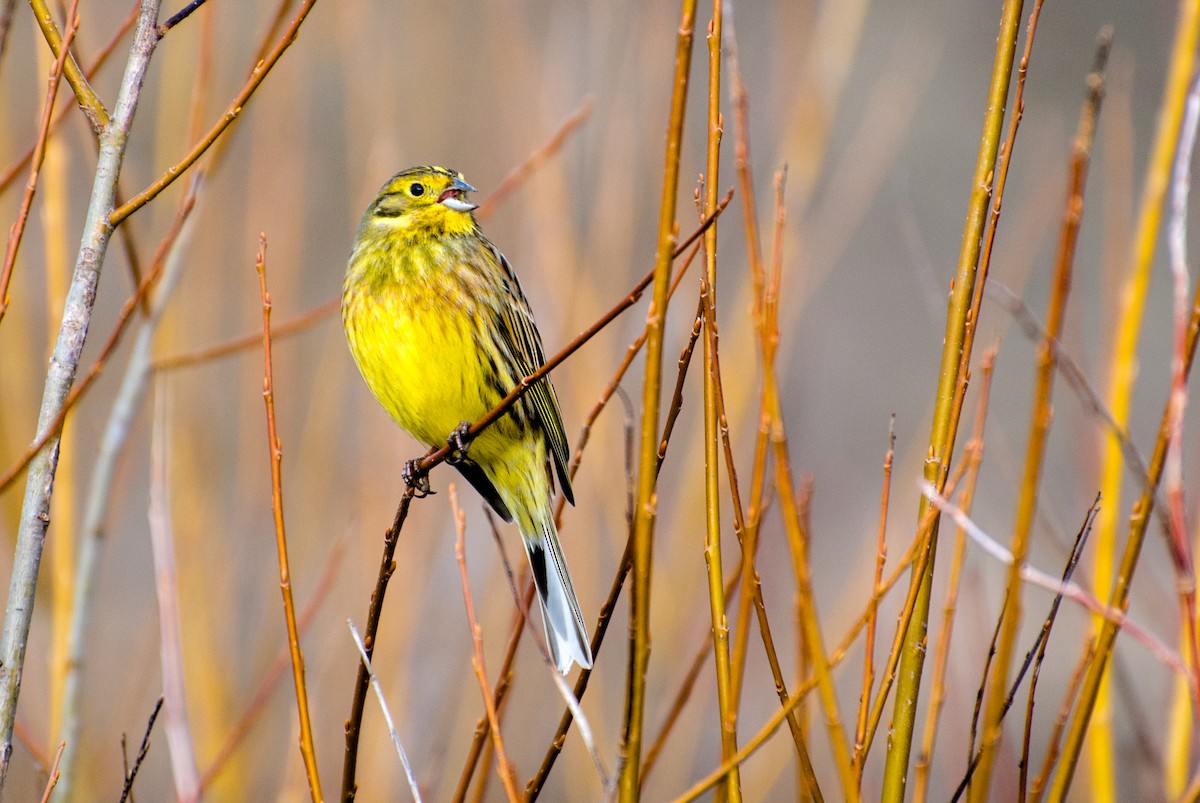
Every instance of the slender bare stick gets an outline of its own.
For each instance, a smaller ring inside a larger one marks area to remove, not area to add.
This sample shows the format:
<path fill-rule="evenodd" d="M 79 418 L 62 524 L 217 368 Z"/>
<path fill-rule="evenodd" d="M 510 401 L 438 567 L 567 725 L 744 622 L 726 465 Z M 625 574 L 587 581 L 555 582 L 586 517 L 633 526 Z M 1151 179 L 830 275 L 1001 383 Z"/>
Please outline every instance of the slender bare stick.
<path fill-rule="evenodd" d="M 303 656 L 300 645 L 290 578 L 284 521 L 281 472 L 282 450 L 277 433 L 275 416 L 270 328 L 271 299 L 267 289 L 265 270 L 266 236 L 260 234 L 260 243 L 255 266 L 259 277 L 263 314 L 264 376 L 263 395 L 265 404 L 272 487 L 272 505 L 279 565 L 280 583 L 296 693 L 300 734 L 300 747 L 312 800 L 316 803 L 323 800 L 320 784 L 308 704 Z"/>
<path fill-rule="evenodd" d="M 382 689 L 358 631 L 351 620 L 347 619 L 347 624 L 351 632 L 353 640 L 369 676 L 371 685 L 375 693 L 385 720 L 389 733 L 405 773 L 411 792 L 416 803 L 421 803 L 422 799 L 419 787 L 405 751 L 399 737 Z"/>
<path fill-rule="evenodd" d="M 483 698 L 491 727 L 492 742 L 498 762 L 497 772 L 503 784 L 509 803 L 521 800 L 517 790 L 515 771 L 507 756 L 499 727 L 494 697 L 488 685 L 484 660 L 481 630 L 477 622 L 467 574 L 464 543 L 465 539 L 465 515 L 458 503 L 455 485 L 451 482 L 448 491 L 457 531 L 455 546 L 456 558 L 460 569 L 465 607 L 472 640 L 473 651 L 472 664 Z"/>
<path fill-rule="evenodd" d="M 59 766 L 65 750 L 66 742 L 60 742 L 56 750 L 53 763 L 50 769 L 48 780 L 41 799 L 41 803 L 48 803 L 53 792 L 60 778 L 60 773 Z"/>
<path fill-rule="evenodd" d="M 670 270 L 675 243 L 676 219 L 675 210 L 680 164 L 680 153 L 693 41 L 696 0 L 682 0 L 681 21 L 678 30 L 673 85 L 658 227 L 653 299 L 648 315 L 646 355 L 639 443 L 638 480 L 633 536 L 630 650 L 621 745 L 620 798 L 628 803 L 640 798 L 640 770 L 647 673 L 650 650 L 649 625 L 652 547 L 656 516 L 657 456 L 664 324 L 667 308 Z"/>
<path fill-rule="evenodd" d="M 272 50 L 265 58 L 256 63 L 246 83 L 235 97 L 224 114 L 202 139 L 178 162 L 170 167 L 163 175 L 146 189 L 111 212 L 107 221 L 114 227 L 150 201 L 182 175 L 214 144 L 221 135 L 240 115 L 262 81 L 297 37 L 301 25 L 315 4 L 316 0 L 305 0 L 292 23 Z"/>
<path fill-rule="evenodd" d="M 1011 543 L 1015 559 L 1009 570 L 996 656 L 988 683 L 983 723 L 981 756 L 970 787 L 970 798 L 978 803 L 988 799 L 992 770 L 1003 729 L 1002 721 L 1010 671 L 1023 614 L 1022 589 L 1017 568 L 1028 556 L 1039 495 L 1039 489 L 1052 416 L 1051 409 L 1055 372 L 1054 354 L 1048 342 L 1061 336 L 1073 274 L 1075 253 L 1084 207 L 1084 193 L 1102 91 L 1102 81 L 1111 39 L 1110 35 L 1100 41 L 1072 148 L 1070 172 L 1047 312 L 1046 337 L 1038 346 L 1035 388 L 1026 446 L 1026 451 Z M 1025 53 L 1021 61 L 1017 92 L 1017 120 L 1021 111 L 1025 72 L 1042 3 L 1038 0 L 1030 16 Z"/>
<path fill-rule="evenodd" d="M 106 219 L 112 207 L 120 166 L 144 77 L 157 40 L 154 29 L 158 8 L 158 0 L 142 0 L 136 31 L 111 122 L 101 134 L 100 153 L 80 247 L 59 333 L 46 379 L 37 430 L 39 439 L 49 429 L 64 407 L 76 375 L 95 300 L 100 271 L 112 231 Z M 40 565 L 50 514 L 50 503 L 58 454 L 58 438 L 55 434 L 30 462 L 15 551 L 3 633 L 0 637 L 0 789 L 5 780 L 12 751 L 12 733 Z"/>
<path fill-rule="evenodd" d="M 73 0 L 68 16 L 67 28 L 63 38 L 63 45 L 49 75 L 47 92 L 29 171 L 29 175 L 23 195 L 17 217 L 10 230 L 3 262 L 0 268 L 0 321 L 2 321 L 9 304 L 8 290 L 22 237 L 36 191 L 40 171 L 48 143 L 50 124 L 69 47 L 74 38 L 79 22 L 77 12 L 78 0 Z"/>
<path fill-rule="evenodd" d="M 285 645 L 267 670 L 263 673 L 259 686 L 230 730 L 201 777 L 201 791 L 207 789 L 218 776 L 259 717 L 287 668 L 291 665 L 291 648 Z M 305 634 L 330 590 L 344 554 L 344 543 L 339 540 L 325 561 L 322 574 L 317 583 L 312 597 L 299 614 L 298 621 L 301 635 Z"/>
<path fill-rule="evenodd" d="M 962 365 L 970 361 L 971 349 L 967 330 L 974 331 L 974 319 L 969 316 L 980 268 L 979 257 L 991 193 L 1023 5 L 1022 0 L 1004 0 L 984 119 L 956 273 L 948 306 L 943 351 L 924 475 L 930 481 L 941 484 L 949 468 L 961 410 L 960 381 L 967 379 Z M 917 591 L 914 614 L 905 633 L 898 674 L 894 707 L 884 771 L 882 800 L 899 802 L 904 799 L 916 723 L 937 541 L 937 516 L 929 529 L 929 558 L 925 571 L 911 579 Z M 917 519 L 923 521 L 931 506 L 922 498 Z"/>
<path fill-rule="evenodd" d="M 1139 361 L 1139 347 L 1156 251 L 1162 239 L 1161 223 L 1190 84 L 1195 74 L 1195 58 L 1200 36 L 1200 0 L 1182 0 L 1177 5 L 1173 37 L 1144 180 L 1138 204 L 1136 224 L 1128 242 L 1129 252 L 1119 277 L 1118 307 L 1111 320 L 1112 340 L 1104 348 L 1107 380 L 1107 406 L 1116 425 L 1115 432 L 1128 432 Z M 1064 739 L 1061 768 L 1047 791 L 1051 800 L 1064 796 L 1073 777 L 1086 734 L 1090 793 L 1099 801 L 1114 801 L 1117 797 L 1115 770 L 1117 762 L 1110 684 L 1104 670 L 1108 660 L 1110 625 L 1096 620 L 1096 652 L 1080 686 L 1078 709 Z M 1135 566 L 1137 548 L 1131 554 L 1130 547 L 1141 539 L 1133 535 L 1127 542 L 1118 565 L 1118 528 L 1122 509 L 1123 461 L 1128 459 L 1121 442 L 1110 430 L 1103 440 L 1100 471 L 1100 490 L 1105 501 L 1098 520 L 1094 544 L 1093 590 L 1098 597 L 1114 599 L 1125 595 L 1130 578 L 1114 579 L 1114 572 Z M 1135 506 L 1131 533 L 1140 527 L 1135 521 L 1140 512 Z"/>

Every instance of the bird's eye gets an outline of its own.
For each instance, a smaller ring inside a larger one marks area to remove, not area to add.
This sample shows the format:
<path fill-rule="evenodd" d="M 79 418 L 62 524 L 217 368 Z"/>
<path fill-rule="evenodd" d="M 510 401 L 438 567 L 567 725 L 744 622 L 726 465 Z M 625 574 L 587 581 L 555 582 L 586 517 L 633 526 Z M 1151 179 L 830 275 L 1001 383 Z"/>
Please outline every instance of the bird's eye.
<path fill-rule="evenodd" d="M 410 195 L 414 197 L 418 197 L 424 194 L 425 190 L 425 186 L 420 183 L 414 183 L 410 185 L 409 190 Z"/>

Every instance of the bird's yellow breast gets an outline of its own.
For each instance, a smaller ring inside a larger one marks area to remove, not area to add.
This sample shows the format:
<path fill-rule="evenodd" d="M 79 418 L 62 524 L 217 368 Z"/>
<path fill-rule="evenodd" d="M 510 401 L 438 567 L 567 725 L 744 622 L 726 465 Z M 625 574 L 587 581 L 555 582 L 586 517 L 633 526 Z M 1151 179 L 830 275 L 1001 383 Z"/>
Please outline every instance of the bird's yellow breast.
<path fill-rule="evenodd" d="M 483 396 L 487 389 L 483 369 L 477 357 L 477 326 L 471 315 L 455 309 L 431 287 L 359 287 L 348 294 L 343 313 L 349 346 L 362 376 L 385 410 L 414 437 L 429 445 L 441 445 L 459 423 L 479 419 L 491 406 Z"/>

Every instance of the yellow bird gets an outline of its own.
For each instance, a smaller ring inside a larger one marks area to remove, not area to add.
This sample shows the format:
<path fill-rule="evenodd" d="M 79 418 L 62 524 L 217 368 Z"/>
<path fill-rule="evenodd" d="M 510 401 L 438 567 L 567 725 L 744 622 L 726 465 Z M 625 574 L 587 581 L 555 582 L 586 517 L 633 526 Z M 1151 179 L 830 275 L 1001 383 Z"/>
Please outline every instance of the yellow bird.
<path fill-rule="evenodd" d="M 474 190 L 457 171 L 433 165 L 402 170 L 384 185 L 363 216 L 346 272 L 342 298 L 343 325 L 352 355 L 367 385 L 390 416 L 416 439 L 434 448 L 450 442 L 456 446 L 456 467 L 504 520 L 517 522 L 541 602 L 547 644 L 556 667 L 565 674 L 574 662 L 590 668 L 592 659 L 588 636 L 554 525 L 552 503 L 556 479 L 568 501 L 574 500 L 567 472 L 568 448 L 557 398 L 549 377 L 540 380 L 501 418 L 463 449 L 464 425 L 479 419 L 545 361 L 540 337 L 531 310 L 508 259 L 482 234 L 465 194 Z"/>

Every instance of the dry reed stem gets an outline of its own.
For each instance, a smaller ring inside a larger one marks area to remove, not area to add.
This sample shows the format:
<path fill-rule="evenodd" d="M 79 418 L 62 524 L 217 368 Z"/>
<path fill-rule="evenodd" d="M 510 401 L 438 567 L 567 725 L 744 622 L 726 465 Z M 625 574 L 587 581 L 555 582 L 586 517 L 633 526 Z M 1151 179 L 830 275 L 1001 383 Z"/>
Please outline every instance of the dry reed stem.
<path fill-rule="evenodd" d="M 989 555 L 1011 566 L 1018 565 L 1018 582 L 1030 582 L 1052 591 L 1055 596 L 1038 636 L 1007 691 L 999 714 L 1001 722 L 1011 708 L 1024 677 L 1037 656 L 1044 656 L 1045 648 L 1063 598 L 1068 597 L 1092 611 L 1100 612 L 1106 616 L 1115 616 L 1115 620 L 1133 634 L 1141 633 L 1139 640 L 1146 638 L 1147 646 L 1157 654 L 1161 653 L 1160 644 L 1139 627 L 1135 630 L 1124 616 L 1104 610 L 1102 605 L 1071 581 L 1099 507 L 1099 494 L 1093 501 L 1077 534 L 1060 580 L 1035 569 L 1025 562 L 1018 563 L 1012 554 L 973 523 L 965 512 L 938 495 L 927 484 L 926 491 L 941 510 L 952 517 Z M 981 680 L 971 730 L 968 767 L 951 800 L 957 802 L 968 789 L 984 754 L 984 748 L 974 751 L 975 728 L 983 699 L 984 689 Z M 991 663 L 994 647 L 1005 619 L 1002 614 L 998 619 L 987 664 Z M 1032 684 L 1025 726 L 1031 727 L 1034 688 Z M 1166 662 L 1181 668 L 1181 661 L 1176 657 L 1167 657 Z M 1023 757 L 1028 757 L 1028 732 L 1023 747 Z M 1018 783 L 1023 791 L 1027 782 L 1023 776 Z M 984 675 L 988 674 L 989 666 L 985 664 Z M 1039 669 L 1042 661 L 1038 658 Z"/>
<path fill-rule="evenodd" d="M 983 237 L 1012 70 L 1022 6 L 1021 0 L 1005 0 L 988 93 L 987 104 L 958 261 L 947 312 L 946 328 L 924 477 L 940 487 L 950 466 L 961 407 L 960 393 L 964 392 L 973 340 L 975 319 L 970 315 L 979 268 L 980 244 Z M 938 522 L 935 514 L 928 532 L 928 560 L 925 570 L 911 579 L 916 590 L 914 615 L 907 626 L 901 651 L 894 708 L 885 763 L 882 798 L 888 802 L 904 800 L 916 722 L 925 648 L 933 569 L 935 564 Z M 931 508 L 925 500 L 920 501 L 918 520 L 923 522 Z"/>
<path fill-rule="evenodd" d="M 499 715 L 503 715 L 508 692 L 513 678 L 511 668 L 523 631 L 528 608 L 532 601 L 535 588 L 532 578 L 528 578 L 524 584 L 524 590 L 514 611 L 511 629 L 497 678 L 494 696 Z M 470 747 L 454 793 L 450 799 L 457 802 L 464 800 L 475 772 L 476 766 L 485 746 L 489 744 L 490 722 L 485 711 L 476 725 L 472 742 Z"/>
<path fill-rule="evenodd" d="M 778 489 L 785 531 L 793 558 L 793 572 L 796 576 L 799 622 L 803 639 L 812 656 L 833 753 L 845 799 L 852 801 L 859 799 L 851 755 L 841 721 L 832 677 L 820 630 L 815 598 L 812 591 L 806 527 L 802 520 L 797 503 L 781 401 L 775 373 L 775 349 L 778 339 L 778 296 L 782 266 L 782 238 L 777 236 L 773 255 L 772 274 L 764 292 L 762 341 L 763 359 L 763 400 L 770 422 L 770 438 L 775 467 L 775 482 Z M 785 214 L 783 205 L 777 201 L 777 235 L 781 233 Z M 776 181 L 777 200 L 783 196 L 783 174 Z"/>
<path fill-rule="evenodd" d="M 690 697 L 696 682 L 713 645 L 710 633 L 706 633 L 700 641 L 688 666 L 687 672 L 683 675 L 678 688 L 664 716 L 657 735 L 646 750 L 643 758 L 642 777 L 644 782 L 650 776 L 665 745 Z M 737 590 L 736 582 L 739 576 L 741 568 L 740 563 L 725 584 L 726 595 L 730 597 L 736 596 Z"/>
<path fill-rule="evenodd" d="M 677 40 L 658 223 L 653 298 L 647 317 L 647 341 L 639 440 L 638 479 L 633 528 L 630 646 L 621 745 L 619 796 L 622 803 L 632 803 L 640 798 L 640 774 L 647 671 L 649 662 L 649 597 L 651 588 L 652 548 L 656 514 L 657 454 L 663 349 L 663 330 L 667 308 L 670 271 L 676 236 L 676 198 L 680 167 L 680 154 L 695 22 L 696 0 L 682 0 Z"/>
<path fill-rule="evenodd" d="M 416 803 L 421 803 L 422 797 L 415 776 L 397 732 L 383 691 L 367 653 L 359 633 L 352 621 L 348 619 L 347 624 L 351 632 L 354 643 L 366 668 L 371 685 L 374 691 L 394 746 L 402 766 L 413 797 Z"/>
<path fill-rule="evenodd" d="M 271 302 L 267 287 L 265 271 L 266 235 L 261 234 L 255 267 L 259 277 L 263 320 L 264 371 L 263 395 L 265 404 L 272 490 L 272 506 L 279 566 L 280 584 L 296 693 L 300 736 L 300 750 L 312 799 L 316 803 L 323 800 L 318 772 L 305 679 L 305 671 L 291 585 L 284 520 L 281 471 L 282 449 L 276 427 L 270 325 Z"/>
<path fill-rule="evenodd" d="M 1066 197 L 1046 317 L 1046 334 L 1037 349 L 1034 393 L 1010 550 L 1015 558 L 1009 569 L 996 657 L 990 679 L 983 718 L 982 751 L 970 790 L 970 799 L 979 803 L 988 799 L 992 770 L 1003 731 L 1003 720 L 1009 674 L 1023 613 L 1019 572 L 1029 552 L 1039 497 L 1039 490 L 1052 417 L 1053 384 L 1056 373 L 1054 355 L 1050 342 L 1060 339 L 1072 281 L 1075 254 L 1084 208 L 1084 195 L 1103 87 L 1103 78 L 1111 37 L 1102 37 L 1098 45 L 1072 148 Z M 1025 49 L 1020 64 L 1016 94 L 1016 111 L 1012 119 L 1010 142 L 1023 110 L 1023 94 L 1026 74 L 1042 3 L 1037 1 L 1029 18 Z M 997 184 L 997 198 L 1003 188 Z"/>
<path fill-rule="evenodd" d="M 763 321 L 761 311 L 763 288 L 765 283 L 750 158 L 748 95 L 741 75 L 731 2 L 726 7 L 724 24 L 725 50 L 729 65 L 731 101 L 734 113 L 735 169 L 741 194 L 743 226 L 751 284 L 752 323 L 761 337 Z M 743 519 L 741 499 L 735 503 L 735 533 L 742 547 L 743 559 L 742 593 L 735 618 L 733 647 L 731 653 L 734 712 L 739 704 L 749 642 L 749 619 L 756 574 L 753 556 L 757 553 L 758 535 L 757 525 L 750 527 Z M 752 475 L 751 505 L 757 509 L 761 502 L 765 464 L 767 430 L 764 425 L 758 429 Z M 733 462 L 727 454 L 727 463 L 733 472 Z M 801 744 L 797 750 L 807 753 Z"/>
<path fill-rule="evenodd" d="M 499 728 L 495 701 L 487 682 L 481 630 L 476 619 L 467 572 L 464 543 L 466 526 L 464 513 L 458 503 L 455 485 L 451 483 L 447 489 L 456 527 L 455 552 L 460 571 L 464 600 L 473 648 L 472 664 L 487 711 L 493 745 L 498 763 L 497 773 L 500 777 L 508 800 L 513 803 L 521 799 L 517 790 L 515 771 L 505 752 L 503 740 Z"/>
<path fill-rule="evenodd" d="M 915 765 L 916 783 L 912 800 L 921 803 L 928 797 L 929 775 L 940 717 L 946 696 L 945 680 L 949 656 L 949 650 L 960 585 L 962 568 L 966 552 L 966 534 L 962 527 L 957 527 L 955 545 L 951 560 L 941 627 L 936 646 L 929 704 L 922 741 L 922 746 Z M 990 399 L 990 392 L 998 346 L 993 346 L 984 353 L 981 363 L 982 376 L 972 435 L 964 447 L 965 478 L 960 496 L 960 507 L 969 512 L 972 506 L 984 450 L 984 434 Z"/>
<path fill-rule="evenodd" d="M 1043 800 L 1043 792 L 1051 772 L 1056 764 L 1060 748 L 1060 742 L 1085 672 L 1095 655 L 1096 649 L 1096 639 L 1092 636 L 1087 639 L 1085 647 L 1071 676 L 1061 705 L 1050 733 L 1047 750 L 1041 768 L 1030 785 L 1029 798 L 1035 801 Z"/>
<path fill-rule="evenodd" d="M 125 774 L 125 780 L 120 799 L 120 803 L 125 803 L 126 800 L 132 800 L 132 787 L 138 773 L 148 753 L 150 744 L 150 738 L 154 725 L 163 706 L 163 698 L 159 697 L 155 706 L 149 718 L 133 765 Z M 122 746 L 124 747 L 125 742 L 123 734 L 122 739 Z"/>
<path fill-rule="evenodd" d="M 48 85 L 27 182 L 16 219 L 11 226 L 3 262 L 0 268 L 0 322 L 2 322 L 9 303 L 8 291 L 18 252 L 36 190 L 41 167 L 47 148 L 50 124 L 66 59 L 79 24 L 78 10 L 78 0 L 73 0 L 68 15 L 68 21 L 59 55 L 53 65 L 48 78 Z"/>
<path fill-rule="evenodd" d="M 1137 355 L 1154 254 L 1160 234 L 1162 207 L 1168 188 L 1172 164 L 1180 132 L 1186 98 L 1195 67 L 1195 55 L 1200 36 L 1200 0 L 1181 0 L 1152 148 L 1147 168 L 1126 275 L 1122 280 L 1119 311 L 1113 321 L 1114 335 L 1108 366 L 1108 407 L 1119 431 L 1127 431 L 1137 368 Z M 1100 473 L 1100 489 L 1105 502 L 1097 526 L 1093 580 L 1094 593 L 1102 600 L 1112 593 L 1117 544 L 1116 533 L 1120 508 L 1123 453 L 1120 444 L 1111 434 L 1104 439 Z M 1090 670 L 1081 693 L 1089 711 L 1086 719 L 1091 723 L 1093 705 L 1096 713 L 1088 739 L 1088 764 L 1091 776 L 1090 791 L 1097 803 L 1110 803 L 1116 799 L 1114 736 L 1111 727 L 1111 694 L 1103 673 L 1092 679 Z M 1051 788 L 1051 797 L 1064 794 L 1078 758 L 1079 746 L 1074 743 L 1084 735 L 1068 733 L 1064 756 L 1069 768 Z M 1097 620 L 1099 664 L 1107 663 L 1107 626 Z"/>

